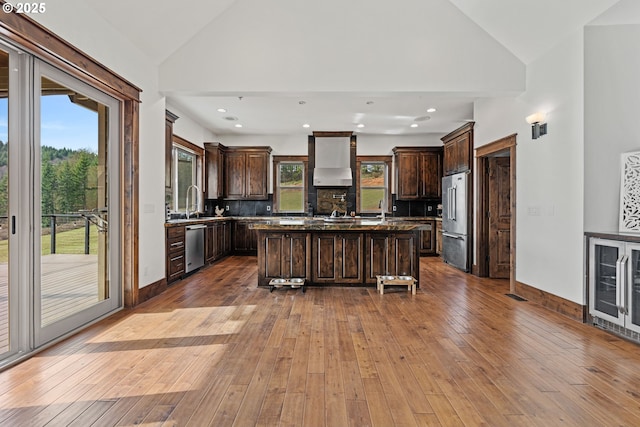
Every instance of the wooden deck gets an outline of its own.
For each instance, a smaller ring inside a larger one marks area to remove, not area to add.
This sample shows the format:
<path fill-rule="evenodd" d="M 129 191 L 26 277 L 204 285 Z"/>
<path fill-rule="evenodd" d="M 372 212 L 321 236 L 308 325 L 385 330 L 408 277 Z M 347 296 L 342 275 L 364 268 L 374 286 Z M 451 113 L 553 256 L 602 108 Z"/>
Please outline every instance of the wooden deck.
<path fill-rule="evenodd" d="M 97 255 L 53 254 L 43 256 L 41 261 L 42 269 L 42 325 L 48 325 L 69 315 L 83 310 L 98 302 L 97 269 Z M 7 350 L 8 343 L 8 300 L 7 265 L 3 263 L 0 267 L 0 353 Z"/>
<path fill-rule="evenodd" d="M 134 309 L 120 312 L 18 365 L 0 373 L 0 425 L 17 426 L 338 426 L 640 426 L 640 347 L 588 325 L 581 324 L 528 302 L 508 298 L 508 281 L 481 279 L 459 272 L 435 258 L 421 258 L 420 288 L 414 296 L 405 289 L 391 288 L 381 295 L 374 288 L 336 287 L 301 290 L 256 288 L 257 270 L 255 257 L 229 257 L 172 286 L 169 290 Z"/>

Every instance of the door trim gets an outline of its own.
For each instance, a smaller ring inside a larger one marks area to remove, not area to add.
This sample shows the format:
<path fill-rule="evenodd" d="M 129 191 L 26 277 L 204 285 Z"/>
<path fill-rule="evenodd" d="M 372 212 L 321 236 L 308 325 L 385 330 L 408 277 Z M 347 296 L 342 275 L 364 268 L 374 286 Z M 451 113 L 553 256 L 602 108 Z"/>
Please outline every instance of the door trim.
<path fill-rule="evenodd" d="M 510 187 L 511 209 L 510 246 L 510 292 L 514 294 L 516 285 L 515 276 L 516 266 L 515 262 L 516 258 L 516 140 L 517 134 L 513 134 L 475 149 L 478 185 L 478 194 L 476 208 L 476 215 L 478 226 L 476 244 L 476 256 L 473 271 L 475 275 L 482 277 L 488 277 L 488 265 L 487 261 L 488 249 L 488 232 L 489 226 L 486 214 L 488 207 L 488 187 L 489 177 L 487 171 L 488 158 L 500 152 L 508 151 L 510 160 Z"/>

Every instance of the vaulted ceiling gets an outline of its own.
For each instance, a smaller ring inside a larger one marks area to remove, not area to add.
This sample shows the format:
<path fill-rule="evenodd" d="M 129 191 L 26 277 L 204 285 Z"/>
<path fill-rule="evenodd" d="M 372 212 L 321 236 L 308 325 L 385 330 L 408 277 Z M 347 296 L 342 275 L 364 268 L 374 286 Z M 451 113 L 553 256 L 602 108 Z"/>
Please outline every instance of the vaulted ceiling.
<path fill-rule="evenodd" d="M 473 117 L 473 100 L 479 97 L 512 96 L 525 90 L 526 65 L 614 5 L 619 0 L 398 0 L 393 2 L 365 0 L 194 0 L 178 3 L 173 0 L 110 0 L 87 0 L 88 4 L 154 63 L 158 65 L 161 89 L 168 101 L 214 132 L 220 134 L 279 134 L 308 133 L 312 130 L 353 130 L 373 134 L 394 134 L 447 133 Z M 438 110 L 428 113 L 430 106 Z M 301 128 L 307 122 L 311 128 Z"/>

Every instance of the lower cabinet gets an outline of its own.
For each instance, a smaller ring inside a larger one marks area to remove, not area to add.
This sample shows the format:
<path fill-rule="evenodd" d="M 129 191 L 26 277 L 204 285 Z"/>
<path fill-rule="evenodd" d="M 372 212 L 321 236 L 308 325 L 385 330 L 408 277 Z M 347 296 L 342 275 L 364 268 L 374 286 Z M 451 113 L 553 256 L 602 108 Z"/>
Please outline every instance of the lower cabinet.
<path fill-rule="evenodd" d="M 443 240 L 442 231 L 442 221 L 437 220 L 439 221 L 436 221 L 436 254 L 439 255 L 442 253 L 442 238 Z"/>
<path fill-rule="evenodd" d="M 379 232 L 365 233 L 361 232 L 261 231 L 258 234 L 258 285 L 265 286 L 274 278 L 304 278 L 308 284 L 325 285 L 376 285 L 376 275 L 409 275 L 419 279 L 419 232 Z"/>
<path fill-rule="evenodd" d="M 365 267 L 365 281 L 369 284 L 376 284 L 376 275 L 406 275 L 418 278 L 417 271 L 419 268 L 419 259 L 416 255 L 417 238 L 415 234 L 401 233 L 403 234 L 366 234 L 365 239 L 366 248 L 365 251 L 366 260 Z"/>
<path fill-rule="evenodd" d="M 182 277 L 185 271 L 185 226 L 167 227 L 166 230 L 166 275 L 168 283 L 174 282 Z"/>
<path fill-rule="evenodd" d="M 356 284 L 363 282 L 363 268 L 364 264 L 363 249 L 363 241 L 364 235 L 361 233 L 318 233 L 313 235 L 313 249 L 314 267 L 312 271 L 312 281 L 319 284 L 324 283 Z"/>
<path fill-rule="evenodd" d="M 274 233 L 267 233 L 261 234 L 258 240 L 260 247 L 258 261 L 258 285 L 268 285 L 270 280 L 276 278 L 304 278 L 308 281 L 311 277 L 311 237 L 310 233 L 304 232 L 297 232 L 285 233 L 278 232 Z"/>
<path fill-rule="evenodd" d="M 420 232 L 420 256 L 436 255 L 436 233 L 435 220 L 424 221 L 425 227 Z"/>
<path fill-rule="evenodd" d="M 205 261 L 208 263 L 215 261 L 228 255 L 230 251 L 231 237 L 231 228 L 229 222 L 225 221 L 221 221 L 219 222 L 211 223 L 207 225 L 205 240 Z"/>
<path fill-rule="evenodd" d="M 257 249 L 257 234 L 255 230 L 249 228 L 251 221 L 235 220 L 233 223 L 233 251 L 241 253 L 255 253 Z"/>

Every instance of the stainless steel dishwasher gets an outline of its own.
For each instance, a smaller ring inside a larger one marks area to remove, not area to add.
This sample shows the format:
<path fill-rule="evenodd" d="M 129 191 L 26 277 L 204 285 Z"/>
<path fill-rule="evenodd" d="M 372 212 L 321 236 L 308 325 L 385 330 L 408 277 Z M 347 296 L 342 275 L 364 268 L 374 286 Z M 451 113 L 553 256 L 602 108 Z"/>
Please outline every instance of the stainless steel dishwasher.
<path fill-rule="evenodd" d="M 202 224 L 198 225 L 192 225 L 186 226 L 185 247 L 185 273 L 188 273 L 203 266 L 204 264 L 204 242 L 206 225 Z"/>

